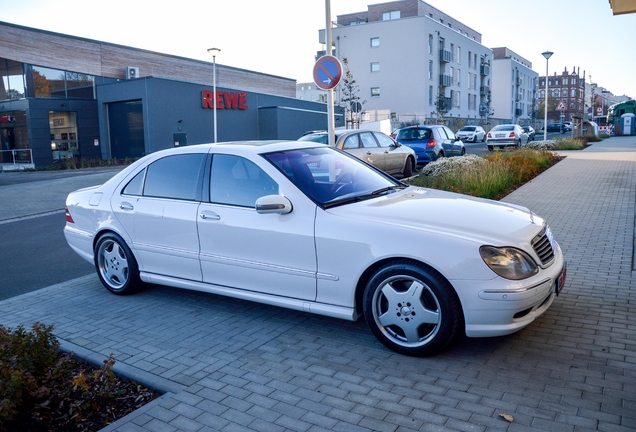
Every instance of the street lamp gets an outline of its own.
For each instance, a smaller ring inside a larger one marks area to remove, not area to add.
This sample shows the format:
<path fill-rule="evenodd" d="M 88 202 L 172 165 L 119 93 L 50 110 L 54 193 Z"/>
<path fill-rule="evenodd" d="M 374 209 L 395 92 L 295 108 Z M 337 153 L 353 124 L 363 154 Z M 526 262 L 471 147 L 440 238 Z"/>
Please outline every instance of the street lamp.
<path fill-rule="evenodd" d="M 222 51 L 218 48 L 209 48 L 207 51 L 212 55 L 213 61 L 213 113 L 214 135 L 214 143 L 217 143 L 217 105 L 216 82 L 216 63 L 215 59 L 218 54 Z"/>
<path fill-rule="evenodd" d="M 548 108 L 548 62 L 549 58 L 553 55 L 553 52 L 546 51 L 542 53 L 546 60 L 546 66 L 545 85 L 545 89 L 544 112 L 544 141 L 547 141 L 547 126 L 548 114 L 547 116 Z"/>

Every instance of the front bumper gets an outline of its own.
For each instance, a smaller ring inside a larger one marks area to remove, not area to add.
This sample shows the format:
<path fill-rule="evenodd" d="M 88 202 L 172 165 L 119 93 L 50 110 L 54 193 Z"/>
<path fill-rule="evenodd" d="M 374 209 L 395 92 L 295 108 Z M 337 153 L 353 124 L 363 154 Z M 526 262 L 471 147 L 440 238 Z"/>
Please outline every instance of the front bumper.
<path fill-rule="evenodd" d="M 566 264 L 560 249 L 553 264 L 535 277 L 527 281 L 511 281 L 498 277 L 489 281 L 451 281 L 460 297 L 464 311 L 464 315 L 466 326 L 466 336 L 471 337 L 486 337 L 501 336 L 513 333 L 525 327 L 546 312 L 563 286 L 565 275 Z"/>

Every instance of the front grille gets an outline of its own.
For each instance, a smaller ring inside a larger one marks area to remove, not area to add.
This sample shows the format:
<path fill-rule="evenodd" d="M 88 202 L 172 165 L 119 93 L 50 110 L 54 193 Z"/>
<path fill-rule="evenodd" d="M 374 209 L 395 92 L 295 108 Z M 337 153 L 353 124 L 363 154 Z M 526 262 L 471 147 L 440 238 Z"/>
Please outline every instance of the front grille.
<path fill-rule="evenodd" d="M 547 225 L 538 235 L 533 238 L 532 242 L 532 246 L 541 261 L 541 265 L 545 266 L 549 265 L 554 259 L 554 252 L 551 240 L 552 236 L 550 231 Z"/>

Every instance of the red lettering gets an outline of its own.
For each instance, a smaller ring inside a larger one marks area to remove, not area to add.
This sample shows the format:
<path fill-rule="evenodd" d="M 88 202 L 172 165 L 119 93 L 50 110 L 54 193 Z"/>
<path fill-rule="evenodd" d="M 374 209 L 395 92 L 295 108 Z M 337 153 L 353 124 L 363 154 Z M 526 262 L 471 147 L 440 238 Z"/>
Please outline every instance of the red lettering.
<path fill-rule="evenodd" d="M 213 92 L 209 90 L 203 90 L 202 95 L 203 99 L 202 100 L 203 107 L 204 109 L 209 108 L 213 108 Z"/>
<path fill-rule="evenodd" d="M 235 92 L 217 91 L 216 98 L 216 109 L 233 109 L 246 110 L 248 109 L 247 100 L 247 92 Z M 214 109 L 214 92 L 210 90 L 202 90 L 202 107 L 205 109 Z"/>
<path fill-rule="evenodd" d="M 236 92 L 228 92 L 230 93 L 226 93 L 226 106 L 230 109 L 237 109 L 238 107 L 238 102 L 239 94 Z"/>
<path fill-rule="evenodd" d="M 216 102 L 217 106 L 217 109 L 225 109 L 224 99 L 224 95 L 227 93 L 224 91 L 217 91 Z"/>

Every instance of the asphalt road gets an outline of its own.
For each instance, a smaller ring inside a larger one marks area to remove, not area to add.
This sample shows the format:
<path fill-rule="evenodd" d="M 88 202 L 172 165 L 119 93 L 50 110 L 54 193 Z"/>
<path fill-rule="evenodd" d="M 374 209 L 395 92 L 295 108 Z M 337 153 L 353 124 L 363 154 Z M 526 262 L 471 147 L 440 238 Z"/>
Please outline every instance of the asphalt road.
<path fill-rule="evenodd" d="M 65 224 L 65 216 L 64 211 L 51 215 L 0 224 L 0 249 L 2 258 L 0 260 L 0 300 L 6 299 L 94 272 L 93 266 L 78 256 L 68 245 L 63 234 L 63 228 Z"/>

